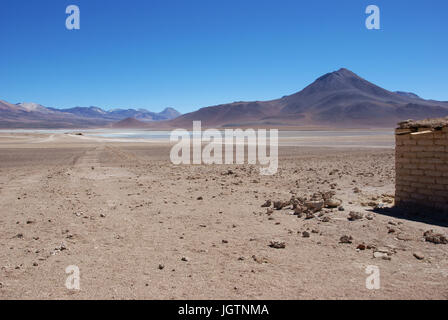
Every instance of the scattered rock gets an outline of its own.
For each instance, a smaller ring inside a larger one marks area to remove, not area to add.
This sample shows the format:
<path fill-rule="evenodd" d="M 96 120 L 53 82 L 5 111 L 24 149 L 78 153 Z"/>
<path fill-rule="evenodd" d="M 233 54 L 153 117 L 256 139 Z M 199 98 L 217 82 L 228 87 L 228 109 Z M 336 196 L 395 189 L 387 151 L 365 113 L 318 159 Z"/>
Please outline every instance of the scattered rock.
<path fill-rule="evenodd" d="M 297 206 L 294 210 L 294 215 L 298 216 L 299 218 L 302 217 L 303 213 L 303 208 L 299 206 Z"/>
<path fill-rule="evenodd" d="M 282 201 L 275 201 L 274 203 L 274 207 L 276 210 L 280 210 L 287 206 L 288 204 Z"/>
<path fill-rule="evenodd" d="M 281 241 L 274 240 L 270 242 L 269 247 L 277 249 L 284 249 L 286 246 L 285 242 Z"/>
<path fill-rule="evenodd" d="M 253 254 L 252 258 L 254 261 L 260 264 L 264 264 L 269 263 L 269 260 L 267 258 L 263 257 L 261 257 L 261 258 L 254 255 Z"/>
<path fill-rule="evenodd" d="M 448 244 L 448 240 L 444 235 L 439 233 L 439 234 L 434 233 L 433 229 L 428 231 L 427 230 L 424 234 L 425 241 L 430 242 L 436 244 Z"/>
<path fill-rule="evenodd" d="M 353 239 L 352 236 L 349 236 L 345 235 L 340 238 L 340 243 L 344 243 L 351 244 Z"/>
<path fill-rule="evenodd" d="M 341 206 L 342 202 L 341 200 L 335 199 L 329 199 L 324 202 L 326 203 L 324 203 L 327 208 L 336 208 Z"/>
<path fill-rule="evenodd" d="M 272 201 L 271 200 L 267 200 L 261 207 L 270 207 L 272 205 Z"/>
<path fill-rule="evenodd" d="M 373 254 L 373 257 L 376 258 L 380 258 L 384 260 L 391 260 L 391 258 L 388 253 L 377 251 L 376 250 Z"/>
<path fill-rule="evenodd" d="M 315 215 L 313 213 L 309 212 L 307 212 L 306 215 L 305 219 L 307 219 L 307 220 L 315 218 Z"/>
<path fill-rule="evenodd" d="M 352 221 L 359 220 L 363 218 L 363 214 L 358 212 L 353 211 L 352 210 L 349 214 L 348 220 Z"/>
<path fill-rule="evenodd" d="M 414 252 L 413 255 L 413 256 L 419 260 L 423 260 L 424 258 L 424 254 L 420 252 L 416 251 L 418 252 Z"/>
<path fill-rule="evenodd" d="M 318 211 L 322 210 L 322 209 L 324 205 L 324 201 L 306 201 L 304 204 L 306 208 L 310 211 L 314 213 L 314 212 L 318 212 Z"/>

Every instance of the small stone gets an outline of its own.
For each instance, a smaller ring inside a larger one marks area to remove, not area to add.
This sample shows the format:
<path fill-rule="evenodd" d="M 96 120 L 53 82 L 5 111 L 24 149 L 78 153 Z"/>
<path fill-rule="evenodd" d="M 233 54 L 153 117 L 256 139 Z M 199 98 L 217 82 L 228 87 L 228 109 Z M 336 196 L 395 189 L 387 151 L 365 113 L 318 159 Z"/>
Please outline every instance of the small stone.
<path fill-rule="evenodd" d="M 428 230 L 430 231 L 426 231 L 424 234 L 425 241 L 430 242 L 436 244 L 448 244 L 448 240 L 444 235 L 440 234 L 436 234 L 433 230 Z"/>
<path fill-rule="evenodd" d="M 222 241 L 223 244 L 227 244 L 229 242 L 226 240 L 222 240 Z"/>
<path fill-rule="evenodd" d="M 415 252 L 414 251 L 413 256 L 419 260 L 423 260 L 424 258 L 424 254 L 420 252 Z"/>
<path fill-rule="evenodd" d="M 203 200 L 203 197 L 201 196 L 196 199 L 198 200 Z"/>
<path fill-rule="evenodd" d="M 303 208 L 299 206 L 298 205 L 295 209 L 294 207 L 294 215 L 299 216 L 297 217 L 302 217 L 303 212 Z"/>
<path fill-rule="evenodd" d="M 274 203 L 274 207 L 276 210 L 280 210 L 284 208 L 284 207 L 288 205 L 285 202 L 281 201 L 275 201 Z"/>
<path fill-rule="evenodd" d="M 388 254 L 388 253 L 377 251 L 376 250 L 373 254 L 374 258 L 380 258 L 384 260 L 391 260 L 391 258 Z"/>
<path fill-rule="evenodd" d="M 366 245 L 364 244 L 359 244 L 357 247 L 357 249 L 361 250 L 365 250 L 366 249 Z"/>
<path fill-rule="evenodd" d="M 335 199 L 329 199 L 325 201 L 325 206 L 328 208 L 336 208 L 340 206 L 342 202 L 341 200 Z"/>
<path fill-rule="evenodd" d="M 351 244 L 353 239 L 352 236 L 349 236 L 345 235 L 340 238 L 340 243 L 344 243 Z"/>
<path fill-rule="evenodd" d="M 162 270 L 166 267 L 162 264 L 159 264 L 158 267 L 159 270 Z"/>
<path fill-rule="evenodd" d="M 105 218 L 107 216 L 105 214 L 101 213 L 100 216 L 101 218 Z"/>
<path fill-rule="evenodd" d="M 271 240 L 269 247 L 277 249 L 284 249 L 286 246 L 285 242 L 281 241 L 273 240 L 272 242 Z"/>
<path fill-rule="evenodd" d="M 345 208 L 343 206 L 339 206 L 338 209 L 338 211 L 345 211 Z"/>
<path fill-rule="evenodd" d="M 189 258 L 187 257 L 183 257 L 182 256 L 181 261 L 188 262 L 189 260 Z"/>
<path fill-rule="evenodd" d="M 315 215 L 313 213 L 309 212 L 307 212 L 306 215 L 305 219 L 307 219 L 307 220 L 315 218 Z"/>
<path fill-rule="evenodd" d="M 324 205 L 324 201 L 306 201 L 304 204 L 307 209 L 312 212 L 316 212 L 321 211 Z"/>
<path fill-rule="evenodd" d="M 348 220 L 351 221 L 359 220 L 363 218 L 363 214 L 361 213 L 356 212 L 352 211 L 349 214 Z"/>
<path fill-rule="evenodd" d="M 328 216 L 324 216 L 322 219 L 322 222 L 330 222 L 331 220 L 332 219 Z"/>
<path fill-rule="evenodd" d="M 303 231 L 302 233 L 302 237 L 307 238 L 311 237 L 310 236 L 310 233 L 306 231 Z"/>
<path fill-rule="evenodd" d="M 271 200 L 267 200 L 261 207 L 270 207 L 272 205 L 272 201 Z"/>

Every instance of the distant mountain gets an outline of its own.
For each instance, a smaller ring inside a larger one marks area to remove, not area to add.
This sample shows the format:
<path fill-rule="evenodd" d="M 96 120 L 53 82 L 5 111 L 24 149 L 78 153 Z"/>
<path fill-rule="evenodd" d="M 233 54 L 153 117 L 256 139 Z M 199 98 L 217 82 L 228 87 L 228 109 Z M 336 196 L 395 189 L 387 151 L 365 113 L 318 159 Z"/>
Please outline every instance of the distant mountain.
<path fill-rule="evenodd" d="M 127 118 L 125 119 L 120 121 L 116 123 L 112 124 L 112 128 L 129 129 L 145 128 L 147 125 L 147 123 L 138 120 L 134 118 Z"/>
<path fill-rule="evenodd" d="M 146 122 L 168 120 L 172 119 L 180 114 L 172 108 L 168 108 L 159 113 L 155 113 L 142 109 L 137 110 L 133 109 L 118 109 L 110 111 L 106 111 L 97 107 L 78 107 L 67 109 L 63 109 L 47 108 L 39 104 L 33 103 L 27 103 L 13 104 L 0 100 L 0 128 L 72 128 L 95 127 L 103 127 L 130 117 L 139 119 Z"/>
<path fill-rule="evenodd" d="M 174 119 L 176 117 L 180 115 L 180 113 L 174 109 L 170 108 L 167 108 L 163 111 L 159 113 L 152 112 L 145 109 L 115 109 L 108 111 L 102 109 L 97 107 L 77 107 L 69 109 L 62 109 L 58 111 L 60 111 L 73 114 L 78 116 L 90 118 L 94 118 L 107 120 L 114 121 L 119 121 L 128 118 L 134 118 L 143 121 L 157 121 Z M 56 108 L 51 110 L 57 110 Z"/>
<path fill-rule="evenodd" d="M 193 120 L 201 120 L 204 127 L 267 126 L 306 126 L 361 127 L 393 127 L 398 122 L 404 119 L 421 119 L 431 117 L 442 117 L 448 115 L 448 103 L 416 98 L 412 95 L 401 94 L 389 91 L 377 86 L 346 69 L 339 70 L 322 76 L 301 91 L 280 99 L 268 101 L 238 102 L 203 108 L 191 113 L 185 114 L 173 120 L 156 124 L 158 126 L 175 127 L 179 128 L 191 126 Z"/>
<path fill-rule="evenodd" d="M 167 108 L 158 114 L 162 117 L 164 117 L 168 119 L 172 119 L 176 118 L 182 114 L 173 108 Z"/>

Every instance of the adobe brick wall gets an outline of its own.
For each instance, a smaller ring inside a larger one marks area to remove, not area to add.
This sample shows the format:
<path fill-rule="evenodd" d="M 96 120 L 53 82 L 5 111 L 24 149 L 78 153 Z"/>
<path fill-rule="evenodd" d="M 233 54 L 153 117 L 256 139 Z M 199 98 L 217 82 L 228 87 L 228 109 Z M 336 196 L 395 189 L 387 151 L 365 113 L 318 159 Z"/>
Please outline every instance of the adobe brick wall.
<path fill-rule="evenodd" d="M 428 128 L 408 129 L 396 129 L 396 206 L 409 205 L 416 205 L 433 208 L 448 212 L 448 126 L 437 130 Z"/>

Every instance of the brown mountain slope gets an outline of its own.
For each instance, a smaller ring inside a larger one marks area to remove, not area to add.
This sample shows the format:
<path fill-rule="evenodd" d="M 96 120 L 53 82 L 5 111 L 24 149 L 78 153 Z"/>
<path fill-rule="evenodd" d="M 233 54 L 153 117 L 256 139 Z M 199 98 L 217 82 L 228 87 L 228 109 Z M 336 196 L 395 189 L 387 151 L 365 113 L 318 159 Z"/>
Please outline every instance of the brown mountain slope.
<path fill-rule="evenodd" d="M 159 124 L 159 126 L 174 127 L 190 127 L 193 120 L 201 120 L 204 127 L 249 126 L 295 126 L 364 127 L 368 126 L 385 127 L 395 126 L 397 122 L 407 118 L 420 119 L 431 117 L 440 117 L 448 115 L 448 103 L 429 100 L 418 99 L 386 90 L 371 83 L 346 69 L 341 69 L 335 72 L 329 73 L 319 78 L 300 92 L 273 101 L 239 102 L 204 108 L 199 110 Z"/>
<path fill-rule="evenodd" d="M 138 120 L 134 118 L 127 118 L 111 125 L 112 128 L 123 129 L 132 129 L 143 128 L 147 127 L 147 123 Z"/>

